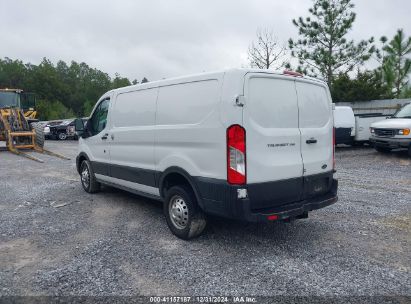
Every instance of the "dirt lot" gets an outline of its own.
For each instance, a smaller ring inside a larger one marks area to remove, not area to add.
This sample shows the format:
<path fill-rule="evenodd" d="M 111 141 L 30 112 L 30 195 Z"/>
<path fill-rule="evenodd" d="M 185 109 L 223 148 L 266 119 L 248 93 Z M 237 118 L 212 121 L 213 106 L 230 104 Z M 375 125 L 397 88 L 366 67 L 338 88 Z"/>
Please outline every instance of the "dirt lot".
<path fill-rule="evenodd" d="M 254 295 L 311 295 L 328 296 L 411 295 L 411 160 L 406 153 L 380 154 L 369 148 L 342 148 L 337 151 L 338 176 L 340 183 L 339 202 L 333 206 L 311 213 L 309 219 L 289 223 L 255 224 L 241 223 L 213 218 L 205 234 L 198 239 L 188 242 L 178 239 L 171 234 L 163 218 L 161 204 L 125 192 L 109 188 L 98 194 L 92 195 L 85 193 L 81 187 L 75 167 L 76 141 L 56 142 L 48 141 L 47 148 L 73 157 L 68 161 L 41 155 L 46 162 L 42 164 L 4 152 L 0 154 L 0 295 Z"/>

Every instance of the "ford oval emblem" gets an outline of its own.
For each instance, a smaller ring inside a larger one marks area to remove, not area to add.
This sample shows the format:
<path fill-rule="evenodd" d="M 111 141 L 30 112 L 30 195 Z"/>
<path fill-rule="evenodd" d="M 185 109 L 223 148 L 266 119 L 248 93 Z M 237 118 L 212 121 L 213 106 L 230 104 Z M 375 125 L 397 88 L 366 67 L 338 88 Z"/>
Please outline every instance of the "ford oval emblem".
<path fill-rule="evenodd" d="M 327 165 L 325 164 L 324 165 L 323 164 L 321 168 L 323 169 L 326 169 L 327 167 Z"/>

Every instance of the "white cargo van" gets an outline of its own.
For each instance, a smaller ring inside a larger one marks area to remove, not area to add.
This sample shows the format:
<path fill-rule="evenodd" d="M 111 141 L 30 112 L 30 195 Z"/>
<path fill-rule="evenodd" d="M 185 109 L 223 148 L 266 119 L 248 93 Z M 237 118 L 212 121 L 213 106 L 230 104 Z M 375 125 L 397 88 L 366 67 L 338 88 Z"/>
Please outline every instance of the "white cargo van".
<path fill-rule="evenodd" d="M 334 122 L 335 132 L 336 144 L 349 144 L 349 145 L 353 144 L 356 131 L 355 126 L 355 122 L 356 124 L 354 113 L 351 107 L 345 106 L 335 106 L 334 113 Z"/>
<path fill-rule="evenodd" d="M 83 188 L 90 193 L 96 192 L 101 184 L 109 185 L 164 202 L 164 213 L 171 231 L 180 238 L 188 239 L 199 235 L 205 227 L 207 214 L 248 221 L 290 220 L 307 217 L 309 211 L 327 206 L 337 201 L 337 181 L 333 178 L 334 168 L 333 122 L 331 99 L 327 86 L 322 82 L 292 72 L 278 73 L 263 70 L 236 69 L 202 74 L 153 82 L 112 90 L 103 95 L 94 108 L 90 118 L 84 127 L 82 120 L 77 120 L 76 129 L 80 136 L 77 166 Z"/>

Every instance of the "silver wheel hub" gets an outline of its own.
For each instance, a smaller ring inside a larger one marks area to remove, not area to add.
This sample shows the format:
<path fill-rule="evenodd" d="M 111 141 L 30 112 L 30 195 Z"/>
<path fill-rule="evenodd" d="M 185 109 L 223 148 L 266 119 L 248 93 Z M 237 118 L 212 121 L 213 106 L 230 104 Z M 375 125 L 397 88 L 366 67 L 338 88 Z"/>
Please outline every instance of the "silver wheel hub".
<path fill-rule="evenodd" d="M 169 206 L 169 212 L 171 220 L 174 226 L 179 229 L 183 229 L 187 226 L 188 220 L 188 207 L 186 203 L 182 197 L 177 195 L 171 199 L 171 202 Z"/>
<path fill-rule="evenodd" d="M 87 166 L 85 166 L 81 174 L 81 180 L 85 188 L 88 188 L 89 187 L 90 179 L 89 171 Z"/>

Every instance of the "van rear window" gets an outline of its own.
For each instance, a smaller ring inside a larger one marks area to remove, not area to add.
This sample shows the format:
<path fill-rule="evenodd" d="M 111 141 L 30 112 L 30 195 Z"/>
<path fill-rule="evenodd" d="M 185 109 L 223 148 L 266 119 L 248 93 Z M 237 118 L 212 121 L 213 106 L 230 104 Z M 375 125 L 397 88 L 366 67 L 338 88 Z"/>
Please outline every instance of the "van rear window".
<path fill-rule="evenodd" d="M 304 82 L 297 81 L 296 85 L 298 97 L 299 111 L 300 123 L 300 127 L 305 128 L 317 128 L 325 126 L 329 121 L 331 117 L 331 101 L 328 96 L 326 88 L 322 86 Z"/>
<path fill-rule="evenodd" d="M 278 79 L 276 78 L 254 77 L 249 79 L 247 105 L 250 116 L 254 123 L 265 128 L 298 128 L 298 115 L 297 98 L 294 81 L 292 80 Z"/>

